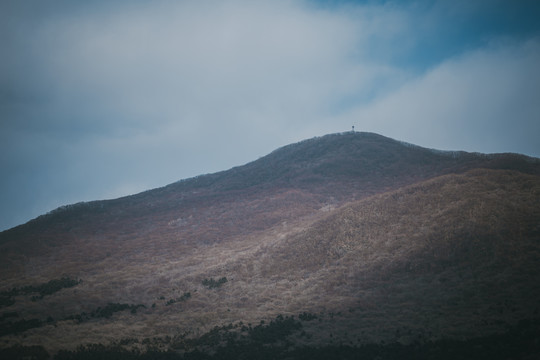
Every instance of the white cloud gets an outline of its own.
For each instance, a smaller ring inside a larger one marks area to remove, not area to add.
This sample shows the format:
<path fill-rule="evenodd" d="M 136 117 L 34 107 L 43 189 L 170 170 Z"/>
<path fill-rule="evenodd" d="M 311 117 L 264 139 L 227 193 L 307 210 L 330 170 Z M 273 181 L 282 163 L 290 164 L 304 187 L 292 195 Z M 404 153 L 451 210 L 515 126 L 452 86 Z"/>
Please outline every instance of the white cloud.
<path fill-rule="evenodd" d="M 33 52 L 41 54 L 38 79 L 46 84 L 37 87 L 46 101 L 34 106 L 46 121 L 46 131 L 57 141 L 67 134 L 90 138 L 80 150 L 90 152 L 106 143 L 118 143 L 136 153 L 144 153 L 172 159 L 175 155 L 190 152 L 193 158 L 188 171 L 178 171 L 176 177 L 196 175 L 201 169 L 192 164 L 207 163 L 209 172 L 222 169 L 250 160 L 287 142 L 298 140 L 307 129 L 326 120 L 327 116 L 359 101 L 365 101 L 401 81 L 405 74 L 389 65 L 362 60 L 361 56 L 381 38 L 386 40 L 396 35 L 402 13 L 369 7 L 324 11 L 300 2 L 234 2 L 165 2 L 109 9 L 109 11 L 57 18 L 41 24 L 33 40 Z M 217 157 L 207 147 L 222 148 Z M 38 116 L 34 113 L 28 116 L 35 122 Z M 140 142 L 141 134 L 146 138 L 144 144 Z M 385 18 L 390 21 L 381 28 Z M 231 138 L 237 143 L 231 147 Z M 128 162 L 114 166 L 127 166 Z M 141 169 L 149 164 L 141 163 Z"/>
<path fill-rule="evenodd" d="M 471 151 L 494 152 L 508 151 L 527 153 L 536 156 L 540 156 L 540 148 L 534 140 L 540 132 L 540 103 L 537 96 L 540 92 L 540 43 L 534 40 L 516 44 L 503 41 L 481 50 L 476 50 L 445 62 L 421 76 L 403 85 L 400 89 L 385 95 L 372 103 L 355 109 L 342 118 L 341 122 L 357 123 L 359 128 L 382 133 L 395 138 L 435 148 L 464 149 Z"/>
<path fill-rule="evenodd" d="M 122 125 L 130 121 L 147 122 L 150 117 L 159 122 L 200 121 L 208 118 L 213 125 L 217 117 L 229 116 L 231 121 L 246 112 L 250 114 L 274 112 L 286 122 L 293 120 L 300 113 L 318 114 L 344 95 L 371 92 L 381 78 L 388 78 L 388 68 L 380 64 L 363 62 L 358 56 L 369 51 L 377 39 L 395 35 L 395 21 L 390 21 L 381 28 L 382 15 L 376 17 L 369 8 L 357 11 L 354 15 L 340 11 L 328 12 L 308 8 L 297 2 L 210 2 L 195 5 L 187 3 L 167 3 L 161 7 L 146 6 L 83 18 L 71 18 L 50 23 L 36 41 L 46 54 L 49 73 L 56 74 L 50 81 L 59 106 L 68 107 L 69 102 L 76 103 L 86 102 L 90 109 L 92 102 L 100 109 L 104 108 L 112 115 L 120 114 L 125 119 L 117 120 Z M 387 14 L 388 20 L 395 20 L 396 15 Z"/>

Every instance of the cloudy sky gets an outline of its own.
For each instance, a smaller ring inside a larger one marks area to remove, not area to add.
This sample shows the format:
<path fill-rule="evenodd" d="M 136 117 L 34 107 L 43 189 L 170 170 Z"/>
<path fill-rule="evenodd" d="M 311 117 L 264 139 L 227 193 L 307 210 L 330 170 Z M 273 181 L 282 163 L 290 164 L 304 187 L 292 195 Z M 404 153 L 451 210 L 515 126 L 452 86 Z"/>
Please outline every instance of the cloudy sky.
<path fill-rule="evenodd" d="M 168 1 L 71 1 L 5 0 L 0 2 L 0 230 L 15 226 L 62 205 L 83 201 L 113 198 L 168 184 L 180 179 L 223 170 L 257 159 L 278 147 L 310 137 L 349 130 L 351 126 L 431 148 L 485 152 L 517 152 L 540 157 L 540 8 L 537 1 L 489 0 L 410 1 L 318 1 L 314 0 L 266 1 Z"/>

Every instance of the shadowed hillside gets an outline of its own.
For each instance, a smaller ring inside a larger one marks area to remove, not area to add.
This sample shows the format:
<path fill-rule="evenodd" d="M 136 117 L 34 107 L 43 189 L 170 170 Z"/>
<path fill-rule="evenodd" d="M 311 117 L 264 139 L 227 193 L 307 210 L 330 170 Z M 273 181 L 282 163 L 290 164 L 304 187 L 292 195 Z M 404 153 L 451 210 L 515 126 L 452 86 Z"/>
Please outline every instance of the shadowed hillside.
<path fill-rule="evenodd" d="M 358 330 L 366 323 L 364 331 L 374 333 L 368 324 L 374 321 L 373 314 L 380 314 L 376 321 L 388 322 L 387 326 L 378 325 L 380 329 L 388 329 L 399 324 L 411 326 L 434 337 L 480 335 L 489 328 L 501 330 L 507 324 L 522 319 L 538 316 L 540 311 L 540 206 L 540 182 L 537 177 L 506 171 L 479 170 L 460 175 L 448 175 L 347 205 L 306 229 L 286 239 L 261 262 L 261 275 L 267 278 L 277 277 L 300 281 L 309 279 L 303 304 L 324 305 L 336 311 L 346 305 L 362 320 L 353 326 Z"/>
<path fill-rule="evenodd" d="M 344 133 L 323 136 L 283 147 L 254 162 L 222 172 L 180 181 L 165 187 L 118 199 L 75 204 L 62 207 L 23 225 L 0 233 L 0 247 L 8 252 L 17 252 L 42 254 L 61 244 L 70 244 L 82 237 L 93 243 L 115 240 L 126 246 L 138 239 L 182 238 L 184 242 L 196 241 L 208 244 L 234 238 L 245 233 L 266 229 L 279 223 L 311 215 L 324 206 L 338 206 L 346 202 L 397 188 L 447 173 L 459 173 L 475 168 L 510 169 L 532 174 L 540 174 L 540 160 L 516 154 L 486 154 L 435 151 L 404 143 L 371 133 Z M 9 269 L 16 265 L 11 263 Z"/>
<path fill-rule="evenodd" d="M 278 359 L 289 346 L 348 346 L 353 354 L 362 347 L 395 344 L 406 347 L 444 341 L 469 341 L 500 336 L 510 330 L 534 335 L 535 328 L 523 328 L 520 324 L 540 317 L 540 177 L 540 161 L 513 153 L 492 155 L 434 151 L 368 133 L 347 133 L 321 137 L 286 146 L 254 162 L 224 172 L 197 177 L 129 197 L 67 206 L 0 234 L 0 325 L 0 349 L 17 345 L 42 346 L 51 354 L 63 349 L 73 351 L 80 344 L 102 344 L 120 351 L 174 351 L 173 356 L 227 350 L 229 346 L 275 345 Z"/>

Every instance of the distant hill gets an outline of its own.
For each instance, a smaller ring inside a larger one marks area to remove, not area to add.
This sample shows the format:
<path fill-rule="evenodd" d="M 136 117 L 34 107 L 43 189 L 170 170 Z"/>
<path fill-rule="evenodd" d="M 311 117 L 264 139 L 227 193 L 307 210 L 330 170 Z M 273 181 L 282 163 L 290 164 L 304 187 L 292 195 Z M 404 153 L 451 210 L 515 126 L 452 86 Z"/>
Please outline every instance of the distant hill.
<path fill-rule="evenodd" d="M 354 356 L 371 353 L 391 358 L 401 351 L 430 358 L 449 346 L 456 351 L 474 351 L 482 341 L 516 345 L 515 333 L 524 341 L 535 337 L 540 306 L 540 160 L 517 154 L 485 154 L 431 150 L 373 134 L 353 132 L 324 136 L 285 146 L 251 163 L 219 173 L 204 175 L 124 198 L 68 205 L 0 234 L 0 325 L 0 347 L 7 354 L 30 352 L 55 354 L 60 350 L 75 350 L 80 344 L 103 344 L 104 348 L 86 348 L 85 352 L 104 357 L 103 351 L 173 351 L 175 357 L 209 354 L 225 358 L 224 351 L 274 350 L 268 358 L 299 357 L 318 345 Z M 60 352 L 58 356 L 83 356 L 79 353 Z"/>

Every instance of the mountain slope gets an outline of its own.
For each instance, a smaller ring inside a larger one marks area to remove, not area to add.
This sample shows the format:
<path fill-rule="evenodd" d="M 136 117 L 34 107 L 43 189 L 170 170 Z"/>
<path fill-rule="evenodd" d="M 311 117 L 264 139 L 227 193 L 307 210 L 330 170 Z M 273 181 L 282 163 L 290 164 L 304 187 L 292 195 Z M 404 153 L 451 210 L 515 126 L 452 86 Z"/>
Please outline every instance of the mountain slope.
<path fill-rule="evenodd" d="M 480 335 L 489 327 L 537 316 L 540 310 L 540 212 L 540 183 L 538 178 L 513 172 L 481 170 L 459 175 L 449 175 L 347 205 L 309 228 L 289 238 L 262 261 L 261 274 L 266 277 L 279 276 L 297 280 L 307 276 L 310 284 L 305 289 L 303 305 L 309 304 L 343 309 L 344 305 L 360 312 L 357 316 L 365 321 L 379 311 L 385 316 L 372 321 L 387 321 L 386 330 L 401 324 L 408 324 L 438 337 L 451 336 Z M 356 325 L 357 330 L 364 327 Z"/>
<path fill-rule="evenodd" d="M 0 323 L 11 331 L 0 337 L 0 348 L 17 344 L 45 346 L 48 352 L 74 348 L 81 344 L 123 341 L 128 348 L 153 346 L 186 350 L 187 339 L 195 339 L 216 326 L 272 320 L 278 315 L 316 314 L 317 321 L 304 321 L 305 336 L 291 335 L 295 344 L 332 344 L 333 340 L 358 346 L 366 343 L 423 341 L 453 338 L 467 339 L 499 332 L 521 320 L 538 317 L 540 293 L 538 263 L 540 252 L 540 161 L 515 154 L 489 155 L 434 151 L 402 143 L 375 134 L 349 133 L 322 137 L 287 146 L 251 163 L 225 172 L 198 177 L 125 198 L 72 205 L 0 234 L 0 291 Z M 82 279 L 81 284 L 64 278 Z"/>
<path fill-rule="evenodd" d="M 243 233 L 267 228 L 287 220 L 312 214 L 325 205 L 336 206 L 345 202 L 393 189 L 447 173 L 459 173 L 475 168 L 514 169 L 525 173 L 540 174 L 540 162 L 536 159 L 514 154 L 496 154 L 488 155 L 459 152 L 440 152 L 402 143 L 376 134 L 366 133 L 345 133 L 324 136 L 283 147 L 254 162 L 219 173 L 201 176 L 178 182 L 162 188 L 119 199 L 77 204 L 61 208 L 26 224 L 0 233 L 0 245 L 12 252 L 20 246 L 25 254 L 31 249 L 40 254 L 49 250 L 47 246 L 57 246 L 83 237 L 96 241 L 103 237 L 112 238 L 169 238 L 180 236 L 184 239 L 196 237 L 198 242 L 211 243 L 237 237 Z M 185 226 L 180 230 L 171 224 L 186 224 L 190 219 L 207 224 L 209 229 L 191 231 L 184 235 Z M 210 229 L 219 229 L 219 237 Z M 258 213 L 255 208 L 264 209 Z M 270 206 L 275 211 L 267 211 Z"/>

